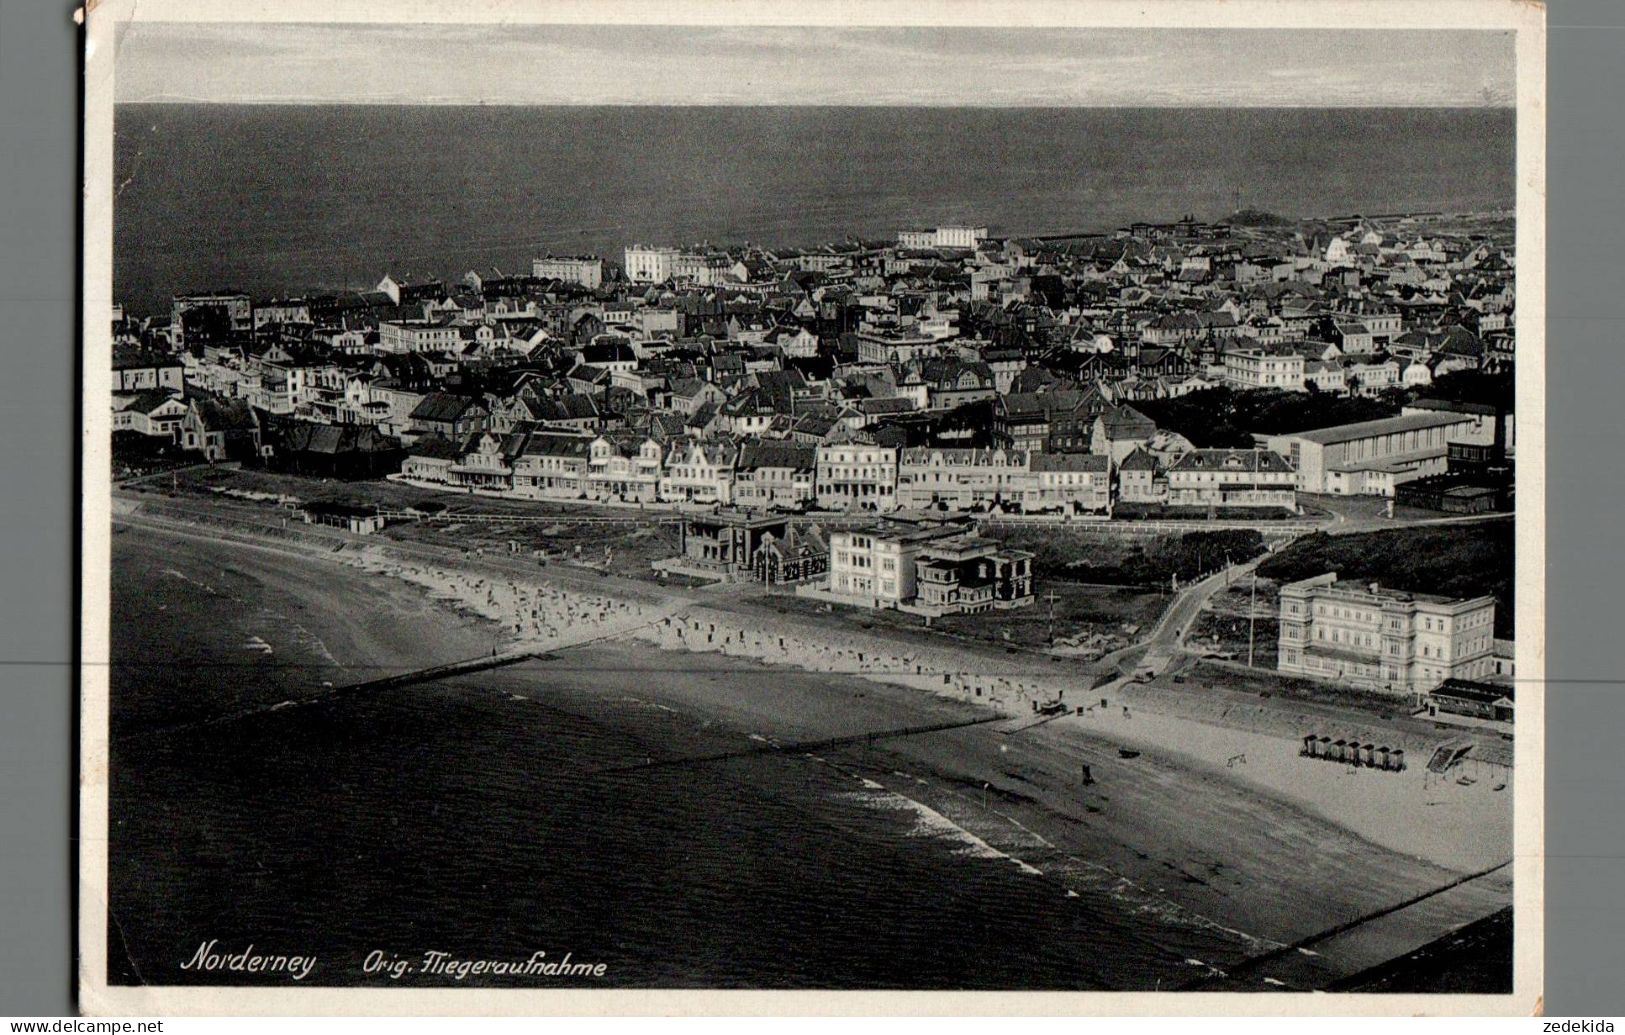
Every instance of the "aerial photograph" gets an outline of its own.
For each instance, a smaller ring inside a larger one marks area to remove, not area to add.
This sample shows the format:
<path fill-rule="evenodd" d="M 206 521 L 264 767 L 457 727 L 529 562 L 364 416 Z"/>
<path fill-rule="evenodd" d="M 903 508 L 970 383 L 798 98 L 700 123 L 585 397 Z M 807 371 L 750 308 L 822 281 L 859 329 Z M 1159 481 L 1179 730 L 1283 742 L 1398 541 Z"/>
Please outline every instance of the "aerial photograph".
<path fill-rule="evenodd" d="M 1511 30 L 254 23 L 146 20 L 121 36 L 113 122 L 112 373 L 112 415 L 105 981 L 109 986 L 1511 993 L 1514 862 L 1517 74 Z"/>

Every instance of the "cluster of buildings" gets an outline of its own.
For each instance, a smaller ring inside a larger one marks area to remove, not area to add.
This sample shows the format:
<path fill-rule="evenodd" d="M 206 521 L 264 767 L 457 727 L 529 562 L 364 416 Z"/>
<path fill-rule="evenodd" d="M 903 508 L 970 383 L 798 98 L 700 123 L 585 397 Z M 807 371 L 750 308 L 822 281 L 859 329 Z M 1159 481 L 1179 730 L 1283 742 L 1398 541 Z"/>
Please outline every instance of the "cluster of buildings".
<path fill-rule="evenodd" d="M 733 507 L 683 516 L 680 552 L 675 558 L 655 562 L 656 571 L 721 580 L 754 580 L 773 585 L 796 584 L 799 594 L 823 600 L 876 608 L 889 608 L 929 617 L 1021 607 L 1033 603 L 1033 555 L 980 536 L 966 519 L 881 519 L 827 532 L 814 523 L 799 524 L 787 516 Z"/>
<path fill-rule="evenodd" d="M 1459 371 L 1507 372 L 1513 364 L 1516 313 L 1511 218 L 1427 214 L 1233 225 L 1189 219 L 1048 240 L 994 235 L 974 224 L 908 229 L 887 240 L 850 239 L 814 248 L 630 246 L 617 258 L 542 255 L 524 276 L 470 272 L 454 280 L 385 276 L 372 290 L 264 299 L 233 291 L 175 296 L 168 311 L 141 316 L 115 308 L 113 368 L 115 463 L 173 449 L 210 460 L 250 460 L 320 477 L 397 477 L 427 486 L 540 500 L 687 505 L 682 548 L 669 571 L 790 584 L 813 596 L 934 615 L 1022 606 L 1032 601 L 1032 556 L 983 538 L 956 515 L 984 512 L 1110 516 L 1130 509 L 1296 512 L 1299 492 L 1380 496 L 1464 514 L 1510 505 L 1511 415 L 1491 407 L 1423 399 L 1435 378 Z M 1504 672 L 1492 638 L 1493 601 L 1451 601 L 1322 578 L 1285 586 L 1281 600 L 1280 670 L 1394 692 L 1475 686 Z M 1257 438 L 1250 448 L 1202 449 L 1156 425 L 1146 404 L 1218 387 L 1395 400 L 1395 417 Z M 868 514 L 824 529 L 813 513 Z M 354 521 L 355 515 L 323 512 L 309 520 Z"/>
<path fill-rule="evenodd" d="M 1426 384 L 1443 371 L 1503 369 L 1511 360 L 1514 313 L 1509 221 L 1428 215 L 1246 227 L 1184 220 L 1062 239 L 995 237 L 979 225 L 901 231 L 893 241 L 849 240 L 810 249 L 629 246 L 618 263 L 593 256 L 537 257 L 528 276 L 467 274 L 456 281 L 386 277 L 369 291 L 261 300 L 236 291 L 175 296 L 168 312 L 140 318 L 120 309 L 115 326 L 114 426 L 127 450 L 163 442 L 214 460 L 254 458 L 310 473 L 363 476 L 393 473 L 426 484 L 542 499 L 693 503 L 789 510 L 1108 513 L 1120 506 L 1296 508 L 1295 492 L 1393 492 L 1399 483 L 1450 476 L 1449 447 L 1483 428 L 1481 415 L 1406 413 L 1392 429 L 1340 429 L 1260 440 L 1252 450 L 1200 450 L 1155 426 L 1140 405 L 1220 385 L 1357 395 Z M 1459 486 L 1432 481 L 1428 499 L 1459 501 Z"/>

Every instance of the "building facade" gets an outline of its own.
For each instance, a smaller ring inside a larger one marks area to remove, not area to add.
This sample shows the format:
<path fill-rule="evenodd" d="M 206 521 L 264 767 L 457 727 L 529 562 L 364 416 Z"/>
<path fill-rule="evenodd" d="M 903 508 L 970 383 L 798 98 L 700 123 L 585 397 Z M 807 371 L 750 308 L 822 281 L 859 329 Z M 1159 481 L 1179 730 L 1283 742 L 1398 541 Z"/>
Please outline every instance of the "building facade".
<path fill-rule="evenodd" d="M 1418 413 L 1267 438 L 1268 448 L 1285 457 L 1297 473 L 1298 491 L 1344 495 L 1393 495 L 1395 486 L 1408 480 L 1446 472 L 1447 444 L 1467 434 L 1474 421 L 1470 415 L 1442 413 Z"/>
<path fill-rule="evenodd" d="M 895 509 L 898 472 L 898 452 L 897 448 L 855 443 L 817 446 L 815 483 L 817 506 L 830 510 L 864 510 L 885 512 Z"/>
<path fill-rule="evenodd" d="M 1298 353 L 1274 353 L 1260 349 L 1235 349 L 1223 353 L 1224 377 L 1226 383 L 1245 389 L 1272 388 L 1290 391 L 1304 391 L 1305 357 Z"/>
<path fill-rule="evenodd" d="M 1341 583 L 1333 572 L 1281 586 L 1279 609 L 1278 669 L 1282 672 L 1393 694 L 1422 694 L 1450 679 L 1477 680 L 1493 674 L 1494 599 L 1488 596 L 1463 599 L 1396 591 L 1371 584 Z"/>
<path fill-rule="evenodd" d="M 862 606 L 899 609 L 931 616 L 1025 606 L 1033 601 L 1031 553 L 1003 548 L 996 542 L 978 537 L 961 523 L 919 524 L 886 521 L 858 528 L 833 531 L 830 536 L 829 578 L 825 594 Z"/>
<path fill-rule="evenodd" d="M 1024 513 L 1038 513 L 1052 511 L 1102 513 L 1109 511 L 1111 502 L 1110 459 L 1104 455 L 1073 453 L 1033 454 L 1026 480 L 1026 490 L 1021 500 Z"/>
<path fill-rule="evenodd" d="M 537 278 L 559 280 L 577 284 L 590 289 L 596 289 L 603 284 L 603 260 L 594 256 L 558 257 L 550 255 L 533 259 L 532 275 Z"/>
<path fill-rule="evenodd" d="M 1296 509 L 1296 474 L 1286 460 L 1272 451 L 1255 449 L 1196 449 L 1181 455 L 1167 470 L 1167 503 L 1172 506 L 1212 506 Z"/>
<path fill-rule="evenodd" d="M 930 509 L 954 511 L 988 510 L 996 506 L 1020 502 L 1026 494 L 1029 455 L 1021 450 L 932 448 L 921 447 L 902 450 L 898 459 L 896 505 L 904 509 Z"/>

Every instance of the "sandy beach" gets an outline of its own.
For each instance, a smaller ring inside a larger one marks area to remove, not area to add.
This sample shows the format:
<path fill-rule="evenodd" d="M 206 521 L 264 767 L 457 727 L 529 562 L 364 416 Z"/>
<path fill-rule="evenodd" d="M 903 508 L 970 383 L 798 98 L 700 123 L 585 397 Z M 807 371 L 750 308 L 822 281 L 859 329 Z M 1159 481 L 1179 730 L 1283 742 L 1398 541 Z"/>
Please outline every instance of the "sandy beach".
<path fill-rule="evenodd" d="M 1426 777 L 1418 744 L 1404 773 L 1383 773 L 1298 757 L 1298 730 L 1327 716 L 1295 713 L 1294 707 L 1112 684 L 1088 694 L 1083 672 L 1058 659 L 1007 656 L 819 624 L 799 616 L 768 614 L 711 597 L 525 564 L 523 558 L 454 556 L 383 540 L 303 534 L 272 541 L 139 517 L 136 525 L 186 540 L 186 548 L 245 565 L 303 602 L 327 649 L 342 666 L 401 670 L 504 650 L 534 649 L 541 657 L 481 679 L 497 687 L 537 677 L 698 717 L 850 777 L 854 806 L 911 810 L 925 834 L 955 839 L 975 855 L 1002 857 L 1059 895 L 1106 894 L 1127 909 L 1236 935 L 1243 956 L 1297 941 L 1502 862 L 1510 855 L 1511 800 L 1492 777 L 1465 785 Z M 1393 957 L 1510 902 L 1510 877 L 1502 871 L 1317 947 L 1313 980 L 1341 976 Z M 980 719 L 999 720 L 906 737 L 890 732 Z M 1069 714 L 1044 721 L 1032 706 L 1063 699 Z M 1389 730 L 1395 744 L 1414 744 L 1415 727 Z M 796 746 L 854 737 L 858 741 L 799 751 Z M 313 565 L 334 577 L 315 583 L 306 575 Z"/>

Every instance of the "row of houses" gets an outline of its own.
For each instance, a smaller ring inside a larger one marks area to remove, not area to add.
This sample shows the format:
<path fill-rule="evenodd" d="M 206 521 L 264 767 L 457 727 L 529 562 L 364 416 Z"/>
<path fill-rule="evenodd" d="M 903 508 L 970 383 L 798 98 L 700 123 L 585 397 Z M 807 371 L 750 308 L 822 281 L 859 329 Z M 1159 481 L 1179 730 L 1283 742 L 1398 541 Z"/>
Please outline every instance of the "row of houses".
<path fill-rule="evenodd" d="M 906 511 L 1108 514 L 1119 495 L 1117 474 L 1123 471 L 1122 497 L 1128 501 L 1194 507 L 1296 508 L 1294 472 L 1278 454 L 1258 449 L 1188 450 L 1163 467 L 1140 449 L 1115 466 L 1109 454 L 1034 454 L 1007 449 L 899 448 L 859 442 L 819 445 L 760 439 L 684 440 L 666 443 L 634 434 L 588 434 L 526 426 L 503 433 L 481 431 L 460 442 L 440 435 L 422 438 L 408 450 L 399 475 L 421 485 L 506 494 L 525 499 L 734 506 L 785 511 L 895 512 Z M 1138 481 L 1129 476 L 1142 472 L 1153 475 Z"/>

